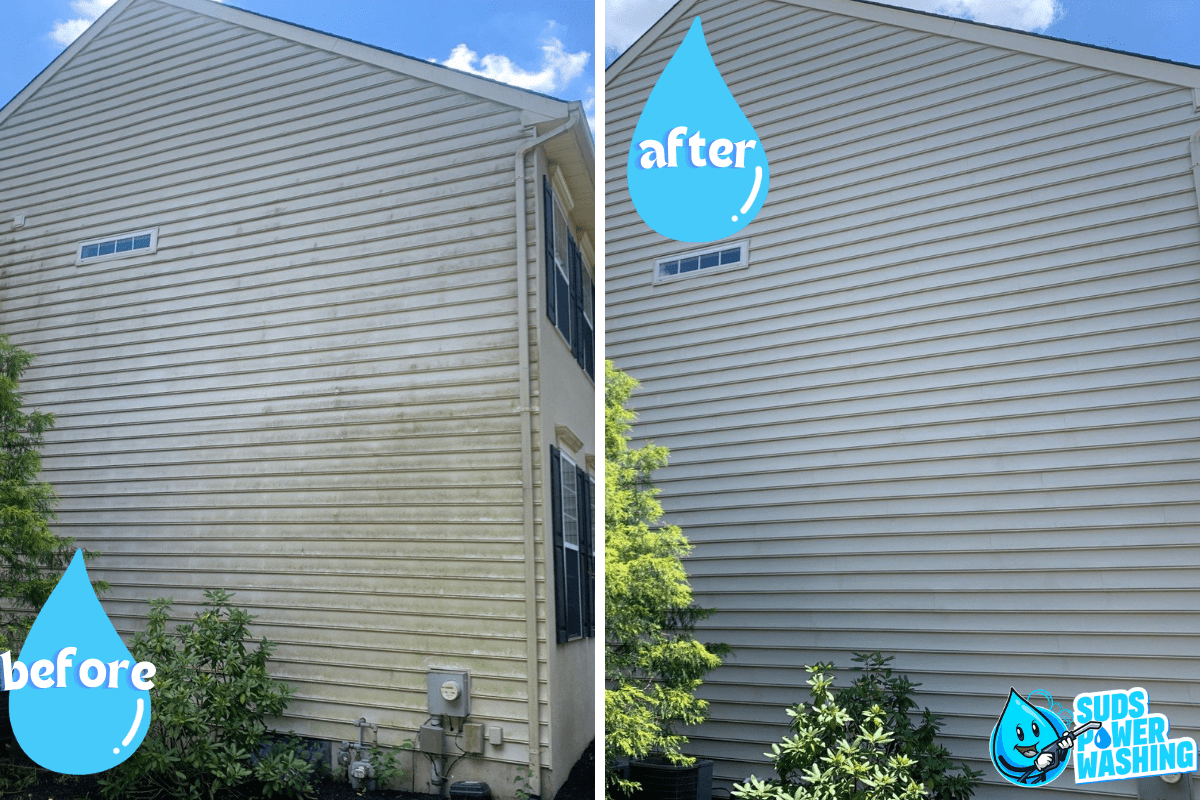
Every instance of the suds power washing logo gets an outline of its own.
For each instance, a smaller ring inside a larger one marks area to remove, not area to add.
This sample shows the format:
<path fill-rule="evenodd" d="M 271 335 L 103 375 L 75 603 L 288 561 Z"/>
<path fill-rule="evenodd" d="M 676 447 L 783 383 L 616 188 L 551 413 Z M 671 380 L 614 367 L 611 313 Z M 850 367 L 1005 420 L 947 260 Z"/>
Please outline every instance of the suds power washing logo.
<path fill-rule="evenodd" d="M 990 737 L 991 760 L 1002 777 L 1015 785 L 1033 787 L 1047 785 L 1065 770 L 1072 755 L 1076 784 L 1190 772 L 1197 768 L 1196 742 L 1189 737 L 1168 739 L 1169 723 L 1165 715 L 1148 713 L 1149 698 L 1145 689 L 1135 687 L 1130 689 L 1079 694 L 1074 701 L 1074 714 L 1069 714 L 1044 691 L 1035 692 L 1022 699 L 1013 688 Z M 1036 694 L 1047 698 L 1048 706 L 1035 705 L 1031 702 Z"/>

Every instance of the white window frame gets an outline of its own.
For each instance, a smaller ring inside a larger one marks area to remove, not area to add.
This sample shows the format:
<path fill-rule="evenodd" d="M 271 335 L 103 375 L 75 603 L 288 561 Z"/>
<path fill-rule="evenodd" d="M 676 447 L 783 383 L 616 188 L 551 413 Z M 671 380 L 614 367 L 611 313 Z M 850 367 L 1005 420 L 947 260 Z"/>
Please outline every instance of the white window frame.
<path fill-rule="evenodd" d="M 156 253 L 157 249 L 159 228 L 145 229 L 89 239 L 80 243 L 76 249 L 76 266 L 148 255 Z M 143 236 L 150 235 L 150 247 L 120 252 L 116 252 L 84 258 L 83 253 L 84 249 L 91 245 L 98 245 L 126 238 L 134 238 Z"/>
<path fill-rule="evenodd" d="M 723 243 L 676 253 L 655 260 L 653 284 L 667 284 L 700 276 L 724 273 L 749 268 L 749 240 Z M 688 259 L 717 254 L 734 249 L 738 247 L 741 251 L 738 262 L 723 265 L 719 264 L 708 267 L 699 267 L 688 272 L 669 275 L 663 274 L 663 265 Z"/>

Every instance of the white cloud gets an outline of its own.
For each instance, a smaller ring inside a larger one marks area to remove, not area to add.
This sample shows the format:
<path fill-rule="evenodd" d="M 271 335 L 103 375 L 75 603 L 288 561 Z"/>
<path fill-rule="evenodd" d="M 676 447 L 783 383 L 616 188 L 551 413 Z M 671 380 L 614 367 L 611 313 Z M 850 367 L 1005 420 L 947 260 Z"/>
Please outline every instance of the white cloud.
<path fill-rule="evenodd" d="M 544 41 L 542 48 L 543 54 L 541 67 L 536 71 L 527 71 L 518 66 L 506 56 L 493 54 L 485 55 L 481 58 L 464 43 L 457 45 L 452 51 L 449 58 L 442 63 L 446 66 L 523 88 L 546 93 L 558 92 L 582 73 L 591 56 L 589 52 L 568 53 L 559 39 L 551 37 Z"/>
<path fill-rule="evenodd" d="M 68 46 L 107 10 L 114 4 L 117 0 L 72 0 L 71 5 L 73 12 L 80 16 L 64 21 L 55 21 L 49 36 L 53 41 L 64 47 Z M 220 3 L 225 0 L 215 0 Z"/>
<path fill-rule="evenodd" d="M 1063 15 L 1062 0 L 880 0 L 889 4 L 1033 32 L 1042 32 Z M 606 63 L 612 61 L 629 47 L 673 5 L 674 0 L 605 0 Z"/>
<path fill-rule="evenodd" d="M 1063 9 L 1059 0 L 882 0 L 889 4 L 956 17 L 970 19 L 979 22 L 1027 31 L 1042 32 L 1062 16 Z"/>
<path fill-rule="evenodd" d="M 79 19 L 72 19 L 67 21 L 56 21 L 50 35 L 51 39 L 64 47 L 70 44 L 90 26 L 93 20 Z"/>

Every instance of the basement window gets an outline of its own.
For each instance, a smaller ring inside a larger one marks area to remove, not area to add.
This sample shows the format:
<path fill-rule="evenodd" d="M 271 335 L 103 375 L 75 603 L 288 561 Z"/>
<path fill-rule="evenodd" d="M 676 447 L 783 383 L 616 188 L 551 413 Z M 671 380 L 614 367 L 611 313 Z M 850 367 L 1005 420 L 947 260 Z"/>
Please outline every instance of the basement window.
<path fill-rule="evenodd" d="M 95 262 L 112 260 L 155 253 L 157 249 L 158 228 L 108 236 L 82 242 L 78 247 L 76 265 Z"/>
<path fill-rule="evenodd" d="M 743 241 L 717 247 L 677 254 L 656 260 L 654 283 L 677 280 L 701 274 L 710 274 L 748 267 L 748 241 Z"/>

